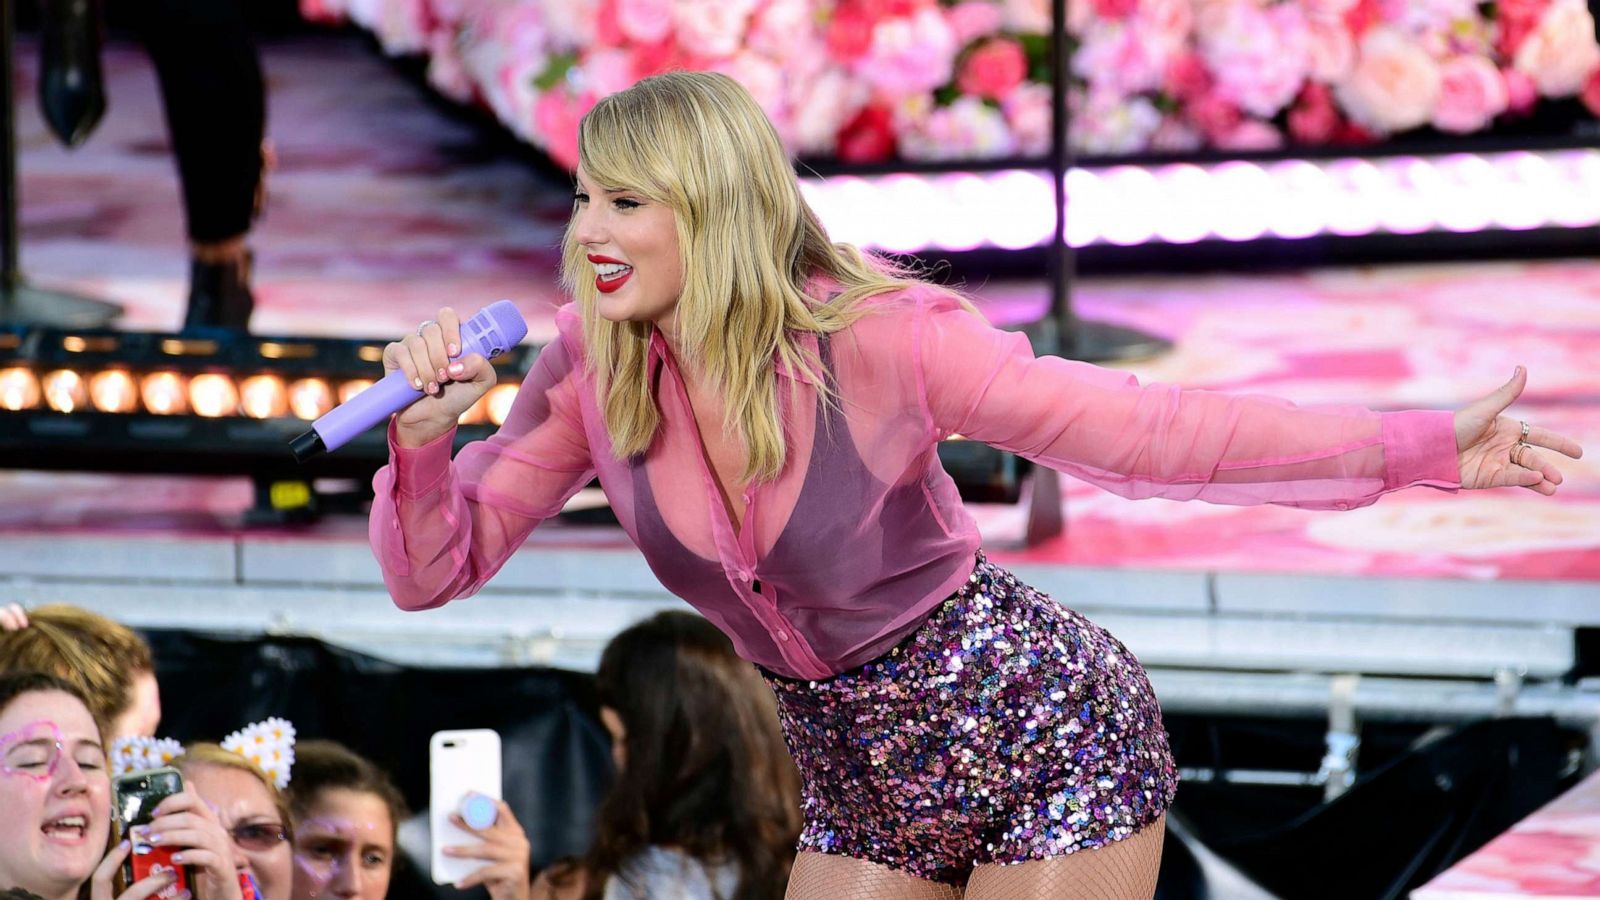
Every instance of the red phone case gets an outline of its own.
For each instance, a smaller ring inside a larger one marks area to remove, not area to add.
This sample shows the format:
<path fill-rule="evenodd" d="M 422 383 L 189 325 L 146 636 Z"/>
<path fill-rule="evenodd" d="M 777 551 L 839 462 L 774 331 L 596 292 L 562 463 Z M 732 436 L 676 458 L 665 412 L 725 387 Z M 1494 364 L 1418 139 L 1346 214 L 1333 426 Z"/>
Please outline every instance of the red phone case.
<path fill-rule="evenodd" d="M 177 876 L 175 881 L 154 895 L 161 900 L 172 900 L 185 891 L 190 890 L 187 867 L 173 862 L 172 855 L 176 852 L 173 848 L 147 845 L 135 840 L 126 866 L 129 871 L 128 882 L 130 886 L 147 877 L 165 872 L 174 872 Z"/>

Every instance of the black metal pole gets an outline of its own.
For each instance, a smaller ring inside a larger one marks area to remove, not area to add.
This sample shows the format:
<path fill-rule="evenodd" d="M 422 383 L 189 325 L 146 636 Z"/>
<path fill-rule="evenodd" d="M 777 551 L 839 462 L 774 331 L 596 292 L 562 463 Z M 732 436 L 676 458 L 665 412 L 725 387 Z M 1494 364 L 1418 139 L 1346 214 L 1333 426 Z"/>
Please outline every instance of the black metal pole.
<path fill-rule="evenodd" d="M 1053 183 L 1056 219 L 1053 243 L 1049 253 L 1050 302 L 1047 319 L 1033 328 L 1036 353 L 1051 353 L 1075 359 L 1099 362 L 1145 358 L 1170 350 L 1169 341 L 1136 329 L 1077 316 L 1073 310 L 1072 286 L 1076 271 L 1075 253 L 1067 240 L 1066 227 L 1069 201 L 1064 182 L 1073 162 L 1069 133 L 1070 119 L 1069 99 L 1071 46 L 1067 30 L 1067 0 L 1052 0 L 1051 62 L 1053 127 L 1050 154 L 1050 172 Z"/>
<path fill-rule="evenodd" d="M 122 311 L 120 306 L 103 300 L 29 286 L 22 275 L 19 258 L 19 208 L 17 170 L 17 139 L 14 0 L 0 0 L 0 230 L 0 321 L 21 322 L 83 328 L 96 328 L 108 326 Z"/>
<path fill-rule="evenodd" d="M 15 12 L 11 0 L 0 0 L 0 50 L 0 222 L 4 228 L 4 234 L 0 236 L 0 289 L 8 296 L 21 281 L 18 260 L 17 213 L 15 96 L 14 73 Z"/>
<path fill-rule="evenodd" d="M 1067 38 L 1067 0 L 1052 0 L 1051 70 L 1052 76 L 1052 131 L 1050 153 L 1050 169 L 1054 198 L 1055 224 L 1053 243 L 1049 255 L 1050 302 L 1047 324 L 1040 336 L 1044 345 L 1035 351 L 1068 356 L 1074 348 L 1077 330 L 1071 306 L 1071 284 L 1076 262 L 1066 236 L 1067 199 L 1065 188 L 1065 177 L 1070 167 L 1068 88 L 1070 72 L 1068 62 L 1070 49 Z"/>

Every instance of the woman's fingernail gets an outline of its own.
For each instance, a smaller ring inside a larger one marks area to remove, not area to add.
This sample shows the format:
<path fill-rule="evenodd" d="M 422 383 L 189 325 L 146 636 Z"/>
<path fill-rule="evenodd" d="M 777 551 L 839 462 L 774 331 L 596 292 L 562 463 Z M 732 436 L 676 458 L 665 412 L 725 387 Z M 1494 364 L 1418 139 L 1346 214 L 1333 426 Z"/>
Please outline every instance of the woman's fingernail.
<path fill-rule="evenodd" d="M 162 835 L 158 834 L 149 834 L 146 839 L 148 843 L 155 844 L 161 843 Z"/>
<path fill-rule="evenodd" d="M 452 363 L 448 368 L 448 373 L 451 375 L 461 375 L 464 371 L 464 364 L 457 362 L 459 363 Z"/>
<path fill-rule="evenodd" d="M 439 368 L 436 372 L 436 379 L 441 382 L 446 379 L 446 368 Z"/>
<path fill-rule="evenodd" d="M 429 382 L 427 387 L 427 391 L 430 395 L 438 393 L 438 387 L 437 383 L 433 382 Z"/>
<path fill-rule="evenodd" d="M 460 354 L 460 349 L 458 345 L 454 343 L 447 344 L 447 354 L 453 357 Z"/>
<path fill-rule="evenodd" d="M 418 389 L 422 389 L 424 385 L 420 377 L 413 378 L 414 387 Z"/>
<path fill-rule="evenodd" d="M 172 861 L 176 863 L 183 863 L 185 858 L 183 853 L 179 852 L 172 855 Z"/>

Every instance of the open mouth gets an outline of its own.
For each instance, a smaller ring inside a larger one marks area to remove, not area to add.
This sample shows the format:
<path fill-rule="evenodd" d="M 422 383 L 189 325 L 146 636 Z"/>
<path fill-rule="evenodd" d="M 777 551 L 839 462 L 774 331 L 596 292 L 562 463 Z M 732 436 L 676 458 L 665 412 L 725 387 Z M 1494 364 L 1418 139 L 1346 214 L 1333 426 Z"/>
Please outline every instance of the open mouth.
<path fill-rule="evenodd" d="M 633 273 L 632 267 L 619 263 L 608 263 L 595 263 L 596 274 L 596 286 L 600 291 L 608 293 L 621 287 Z"/>
<path fill-rule="evenodd" d="M 86 837 L 88 822 L 86 817 L 81 815 L 70 815 L 53 819 L 46 822 L 41 826 L 41 831 L 48 837 L 56 840 L 74 843 L 82 842 Z"/>

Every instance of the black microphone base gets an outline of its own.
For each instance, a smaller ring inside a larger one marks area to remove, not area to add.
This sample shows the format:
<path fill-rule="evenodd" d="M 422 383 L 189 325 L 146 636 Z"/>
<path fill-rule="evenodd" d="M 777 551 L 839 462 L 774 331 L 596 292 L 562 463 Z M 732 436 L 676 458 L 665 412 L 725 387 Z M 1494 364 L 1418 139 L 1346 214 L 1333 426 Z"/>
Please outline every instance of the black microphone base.
<path fill-rule="evenodd" d="M 290 449 L 296 461 L 303 463 L 327 450 L 319 434 L 314 430 L 309 430 L 293 439 L 290 443 Z"/>

